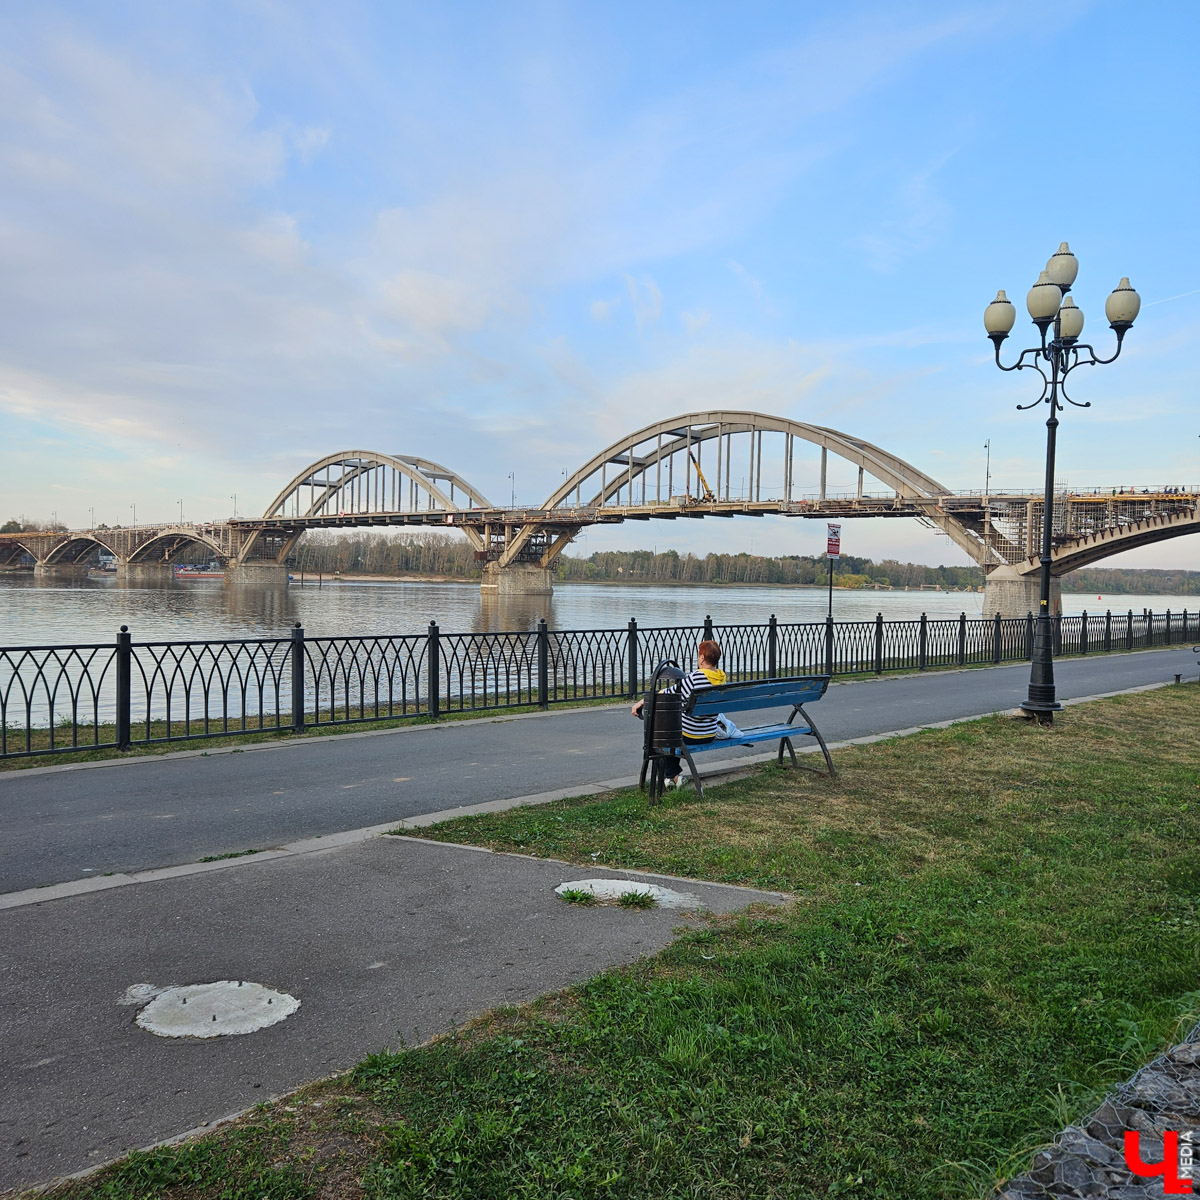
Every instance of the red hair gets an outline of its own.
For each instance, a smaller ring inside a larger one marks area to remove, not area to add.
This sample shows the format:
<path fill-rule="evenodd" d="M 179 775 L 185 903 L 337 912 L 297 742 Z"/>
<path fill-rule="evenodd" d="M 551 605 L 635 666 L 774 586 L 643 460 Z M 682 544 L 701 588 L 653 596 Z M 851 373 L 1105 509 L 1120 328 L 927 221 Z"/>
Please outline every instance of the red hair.
<path fill-rule="evenodd" d="M 714 640 L 704 640 L 699 643 L 698 650 L 698 656 L 708 663 L 714 668 L 718 666 L 721 658 L 721 649 L 719 644 Z"/>

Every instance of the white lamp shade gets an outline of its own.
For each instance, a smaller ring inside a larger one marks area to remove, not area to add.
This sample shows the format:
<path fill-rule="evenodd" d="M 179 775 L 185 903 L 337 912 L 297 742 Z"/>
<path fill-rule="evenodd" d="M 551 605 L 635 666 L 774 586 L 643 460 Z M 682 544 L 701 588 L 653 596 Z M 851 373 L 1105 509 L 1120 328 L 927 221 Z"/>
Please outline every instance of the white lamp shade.
<path fill-rule="evenodd" d="M 1048 271 L 1042 271 L 1037 282 L 1027 293 L 1027 307 L 1030 317 L 1036 322 L 1049 322 L 1057 314 L 1062 298 L 1062 293 L 1057 285 L 1051 281 Z"/>
<path fill-rule="evenodd" d="M 1015 306 L 1008 300 L 1005 291 L 1001 289 L 994 300 L 986 307 L 984 315 L 985 329 L 989 335 L 998 334 L 1008 334 L 1013 327 L 1016 317 Z"/>
<path fill-rule="evenodd" d="M 1110 295 L 1106 301 L 1105 308 L 1106 315 L 1111 325 L 1131 325 L 1140 311 L 1140 296 L 1131 286 L 1128 277 L 1123 277 L 1118 286 Z"/>
<path fill-rule="evenodd" d="M 1070 251 L 1068 243 L 1064 241 L 1060 245 L 1059 250 L 1047 261 L 1047 273 L 1051 282 L 1057 285 L 1064 292 L 1072 286 L 1077 276 L 1078 270 L 1078 260 Z"/>
<path fill-rule="evenodd" d="M 1072 298 L 1068 296 L 1063 302 L 1058 312 L 1060 333 L 1061 338 L 1077 339 L 1082 332 L 1084 324 L 1084 314 L 1075 304 Z"/>

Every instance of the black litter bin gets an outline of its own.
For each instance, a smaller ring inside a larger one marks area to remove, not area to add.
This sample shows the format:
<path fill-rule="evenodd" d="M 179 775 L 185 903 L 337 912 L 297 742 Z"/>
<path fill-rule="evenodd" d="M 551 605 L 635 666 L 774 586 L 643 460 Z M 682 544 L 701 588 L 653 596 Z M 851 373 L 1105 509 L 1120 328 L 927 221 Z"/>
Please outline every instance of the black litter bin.
<path fill-rule="evenodd" d="M 652 720 L 646 720 L 645 737 L 647 750 L 671 752 L 682 744 L 682 698 L 676 691 L 675 692 L 646 693 L 644 697 L 644 714 L 652 714 Z"/>

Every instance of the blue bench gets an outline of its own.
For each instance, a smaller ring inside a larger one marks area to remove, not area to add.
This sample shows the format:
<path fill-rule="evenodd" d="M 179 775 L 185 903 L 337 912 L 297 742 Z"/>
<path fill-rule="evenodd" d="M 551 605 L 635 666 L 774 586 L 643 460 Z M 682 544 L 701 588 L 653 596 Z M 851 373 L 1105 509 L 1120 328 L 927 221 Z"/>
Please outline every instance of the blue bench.
<path fill-rule="evenodd" d="M 792 742 L 796 737 L 810 736 L 816 740 L 824 757 L 829 778 L 837 775 L 825 741 L 803 706 L 815 703 L 824 696 L 831 679 L 827 674 L 725 684 L 699 690 L 692 694 L 682 712 L 697 717 L 709 717 L 724 713 L 734 719 L 738 713 L 791 706 L 791 712 L 786 721 L 742 728 L 738 738 L 719 737 L 707 742 L 685 741 L 678 735 L 672 737 L 655 718 L 655 710 L 663 694 L 653 690 L 647 697 L 650 708 L 640 784 L 644 789 L 648 770 L 651 776 L 651 795 L 655 799 L 662 791 L 661 759 L 675 756 L 687 763 L 692 781 L 702 798 L 703 789 L 692 754 L 769 742 L 778 742 L 777 762 L 782 764 L 785 747 L 794 767 L 800 768 Z M 656 735 L 652 726 L 656 724 L 659 731 Z"/>

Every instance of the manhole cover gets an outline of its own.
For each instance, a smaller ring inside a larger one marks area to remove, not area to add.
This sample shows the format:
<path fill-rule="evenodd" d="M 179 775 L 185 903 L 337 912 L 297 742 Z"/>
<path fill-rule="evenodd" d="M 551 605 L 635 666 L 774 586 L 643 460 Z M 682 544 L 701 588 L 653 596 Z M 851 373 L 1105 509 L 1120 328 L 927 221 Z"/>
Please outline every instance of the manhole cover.
<path fill-rule="evenodd" d="M 222 980 L 216 982 L 167 988 L 158 991 L 137 1016 L 136 1023 L 144 1029 L 159 1036 L 209 1038 L 251 1033 L 278 1023 L 293 1014 L 300 1007 L 300 1001 L 292 996 L 249 981 Z"/>
<path fill-rule="evenodd" d="M 699 897 L 693 894 L 680 892 L 664 887 L 640 881 L 596 878 L 565 882 L 554 890 L 560 895 L 567 891 L 585 891 L 593 895 L 599 903 L 615 902 L 623 895 L 633 892 L 651 896 L 658 906 L 666 908 L 687 908 L 692 909 L 706 907 Z"/>

